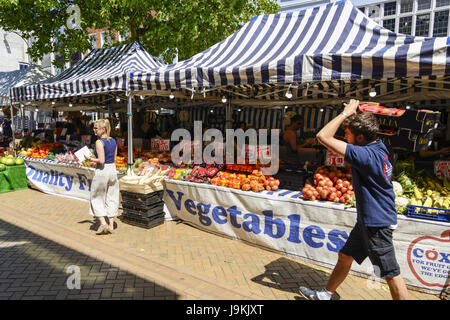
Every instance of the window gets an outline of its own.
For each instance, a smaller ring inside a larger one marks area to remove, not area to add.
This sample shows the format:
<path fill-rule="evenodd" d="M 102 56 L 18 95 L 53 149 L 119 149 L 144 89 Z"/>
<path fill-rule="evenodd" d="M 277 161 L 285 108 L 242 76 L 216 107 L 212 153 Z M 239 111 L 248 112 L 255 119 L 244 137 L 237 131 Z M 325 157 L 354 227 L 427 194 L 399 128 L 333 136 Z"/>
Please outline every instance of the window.
<path fill-rule="evenodd" d="M 401 0 L 401 4 L 400 13 L 403 13 L 412 12 L 413 8 L 413 0 Z"/>
<path fill-rule="evenodd" d="M 436 7 L 439 7 L 446 6 L 450 5 L 450 0 L 436 0 Z"/>
<path fill-rule="evenodd" d="M 430 18 L 430 14 L 426 14 L 422 15 L 418 15 L 416 19 L 416 24 L 415 35 L 418 36 L 423 36 L 427 37 L 429 34 L 429 28 Z"/>
<path fill-rule="evenodd" d="M 396 15 L 396 9 L 397 3 L 395 2 L 384 3 L 384 16 Z"/>
<path fill-rule="evenodd" d="M 128 39 L 129 37 L 129 32 L 127 31 L 123 34 L 119 33 L 119 41 L 123 41 Z"/>
<path fill-rule="evenodd" d="M 24 63 L 19 63 L 19 70 L 27 69 L 29 66 L 28 64 Z"/>
<path fill-rule="evenodd" d="M 418 6 L 417 10 L 423 10 L 430 9 L 431 7 L 431 0 L 418 0 Z"/>
<path fill-rule="evenodd" d="M 394 19 L 386 19 L 388 20 L 383 20 L 383 27 L 392 31 L 395 32 L 395 28 L 396 20 Z"/>
<path fill-rule="evenodd" d="M 106 41 L 106 37 L 105 32 L 101 32 L 100 35 L 100 47 L 103 47 Z"/>
<path fill-rule="evenodd" d="M 96 34 L 91 34 L 90 37 L 92 49 L 96 49 L 97 47 L 97 39 Z"/>
<path fill-rule="evenodd" d="M 412 16 L 407 16 L 409 17 L 401 17 L 399 21 L 399 33 L 406 34 L 410 35 L 412 30 Z"/>
<path fill-rule="evenodd" d="M 438 11 L 440 12 L 435 12 L 434 16 L 434 20 L 433 37 L 447 36 L 448 23 L 449 13 L 448 11 Z"/>
<path fill-rule="evenodd" d="M 373 5 L 368 7 L 368 16 L 371 18 L 375 18 L 380 17 L 380 5 Z"/>
<path fill-rule="evenodd" d="M 358 9 L 363 13 L 365 13 L 365 7 L 359 7 Z"/>

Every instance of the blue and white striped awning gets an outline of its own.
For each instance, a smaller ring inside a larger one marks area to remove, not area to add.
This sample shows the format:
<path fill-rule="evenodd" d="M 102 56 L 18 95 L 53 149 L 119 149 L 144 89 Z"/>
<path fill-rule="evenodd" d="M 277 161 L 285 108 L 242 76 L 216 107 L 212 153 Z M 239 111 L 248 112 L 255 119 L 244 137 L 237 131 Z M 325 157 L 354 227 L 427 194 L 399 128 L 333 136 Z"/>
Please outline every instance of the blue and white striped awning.
<path fill-rule="evenodd" d="M 32 65 L 27 68 L 23 69 L 6 72 L 0 72 L 0 106 L 5 106 L 9 105 L 10 101 L 10 97 L 9 88 L 16 86 L 22 86 L 27 85 L 53 77 L 51 73 L 36 65 Z"/>
<path fill-rule="evenodd" d="M 261 15 L 245 24 L 242 28 L 222 41 L 189 59 L 148 72 L 134 72 L 130 85 L 133 90 L 164 90 L 180 88 L 212 88 L 230 86 L 268 84 L 285 85 L 295 83 L 320 82 L 327 81 L 416 77 L 450 74 L 450 52 L 449 39 L 445 37 L 418 37 L 395 33 L 379 25 L 359 10 L 349 1 L 340 1 L 335 3 L 293 12 L 265 15 Z"/>
<path fill-rule="evenodd" d="M 51 100 L 60 105 L 69 103 L 87 105 L 91 104 L 98 105 L 103 105 L 112 99 L 111 93 L 123 92 L 127 92 L 129 82 L 127 76 L 131 72 L 161 68 L 164 65 L 158 61 L 145 51 L 139 43 L 135 42 L 125 45 L 100 49 L 94 49 L 82 60 L 70 68 L 64 71 L 58 75 L 49 79 L 26 86 L 22 86 L 11 88 L 11 98 L 16 101 L 47 101 L 49 105 Z M 94 98 L 86 98 L 90 96 Z"/>

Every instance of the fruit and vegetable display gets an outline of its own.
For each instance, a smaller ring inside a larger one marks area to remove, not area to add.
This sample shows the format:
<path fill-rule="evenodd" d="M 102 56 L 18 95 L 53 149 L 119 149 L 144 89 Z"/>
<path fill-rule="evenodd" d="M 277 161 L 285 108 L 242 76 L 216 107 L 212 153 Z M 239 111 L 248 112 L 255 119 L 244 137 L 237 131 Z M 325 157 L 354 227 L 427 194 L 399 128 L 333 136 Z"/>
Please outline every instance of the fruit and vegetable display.
<path fill-rule="evenodd" d="M 438 179 L 425 170 L 415 171 L 414 162 L 406 160 L 408 161 L 398 161 L 395 165 L 393 180 L 394 187 L 394 191 L 396 195 L 396 204 L 398 213 L 403 214 L 407 214 L 409 205 L 430 208 L 450 209 L 450 180 L 447 178 L 442 181 Z M 424 212 L 432 213 L 432 210 L 424 210 Z"/>
<path fill-rule="evenodd" d="M 302 190 L 303 199 L 312 201 L 319 200 L 323 200 L 333 202 L 337 202 L 345 204 L 349 207 L 356 207 L 352 182 L 352 175 L 349 168 L 340 168 L 332 166 L 319 166 L 314 173 L 314 184 L 306 183 Z"/>
<path fill-rule="evenodd" d="M 254 170 L 251 174 L 246 177 L 241 183 L 241 189 L 244 191 L 248 191 L 259 192 L 263 190 L 273 191 L 278 190 L 279 185 L 280 181 L 276 179 L 271 176 L 264 176 L 260 170 Z"/>
<path fill-rule="evenodd" d="M 180 168 L 173 167 L 169 172 L 168 175 L 170 179 L 190 181 L 200 183 L 211 183 L 212 180 L 224 166 L 219 164 L 206 164 L 198 165 L 186 164 L 188 165 L 183 164 L 179 164 Z"/>
<path fill-rule="evenodd" d="M 253 164 L 237 165 L 210 164 L 194 165 L 195 166 L 189 165 L 181 164 L 182 168 L 172 167 L 167 174 L 169 179 L 188 181 L 193 182 L 210 184 L 218 186 L 225 187 L 247 191 L 259 192 L 263 190 L 274 191 L 279 188 L 280 181 L 271 176 L 264 176 L 257 165 Z M 251 174 L 246 174 L 247 171 Z"/>
<path fill-rule="evenodd" d="M 153 184 L 159 183 L 166 178 L 169 170 L 170 170 L 167 165 L 165 167 L 161 166 L 155 166 L 145 165 L 145 169 L 141 173 L 141 175 L 136 174 L 132 168 L 129 168 L 127 174 L 119 180 L 131 184 L 136 184 L 140 185 Z"/>
<path fill-rule="evenodd" d="M 24 164 L 24 160 L 21 158 L 17 158 L 11 155 L 7 155 L 7 156 L 0 157 L 0 171 L 2 171 L 6 170 L 6 167 L 9 166 L 23 165 Z"/>

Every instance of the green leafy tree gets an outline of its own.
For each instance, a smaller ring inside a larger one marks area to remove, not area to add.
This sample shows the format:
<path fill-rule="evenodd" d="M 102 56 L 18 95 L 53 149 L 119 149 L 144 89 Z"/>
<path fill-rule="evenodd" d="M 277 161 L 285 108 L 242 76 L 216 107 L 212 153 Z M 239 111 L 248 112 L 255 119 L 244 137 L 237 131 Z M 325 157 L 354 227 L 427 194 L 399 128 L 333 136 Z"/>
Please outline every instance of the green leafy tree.
<path fill-rule="evenodd" d="M 61 57 L 57 62 L 58 67 L 65 61 L 69 61 L 75 52 L 85 52 L 93 48 L 88 34 L 87 29 L 108 29 L 110 39 L 116 39 L 114 30 L 123 35 L 129 34 L 121 43 L 139 41 L 149 53 L 156 57 L 161 56 L 165 62 L 170 63 L 177 54 L 180 61 L 184 60 L 222 40 L 240 28 L 253 17 L 260 14 L 277 13 L 278 7 L 275 0 L 0 0 L 0 27 L 7 31 L 14 30 L 20 32 L 23 38 L 31 42 L 28 52 L 32 59 L 41 59 L 46 54 L 53 52 Z"/>

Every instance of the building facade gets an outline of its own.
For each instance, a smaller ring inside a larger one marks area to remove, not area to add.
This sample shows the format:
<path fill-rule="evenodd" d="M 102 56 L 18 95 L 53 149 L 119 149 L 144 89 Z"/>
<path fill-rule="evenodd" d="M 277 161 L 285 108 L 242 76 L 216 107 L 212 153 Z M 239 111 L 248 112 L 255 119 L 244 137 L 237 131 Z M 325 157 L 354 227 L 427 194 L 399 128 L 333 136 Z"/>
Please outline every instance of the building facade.
<path fill-rule="evenodd" d="M 0 28 L 0 72 L 6 72 L 18 70 L 26 68 L 31 64 L 35 64 L 40 66 L 47 71 L 54 75 L 57 71 L 52 64 L 55 55 L 51 54 L 45 55 L 40 61 L 32 61 L 32 60 L 27 53 L 29 42 L 21 37 L 20 33 L 15 31 L 6 31 Z"/>
<path fill-rule="evenodd" d="M 450 36 L 449 16 L 450 6 L 450 0 L 389 0 L 385 1 L 369 0 L 351 0 L 351 2 L 369 17 L 382 26 L 397 33 L 427 37 L 445 37 Z M 288 12 L 326 4 L 335 1 L 305 0 L 278 0 L 278 3 L 281 7 L 280 12 Z"/>

